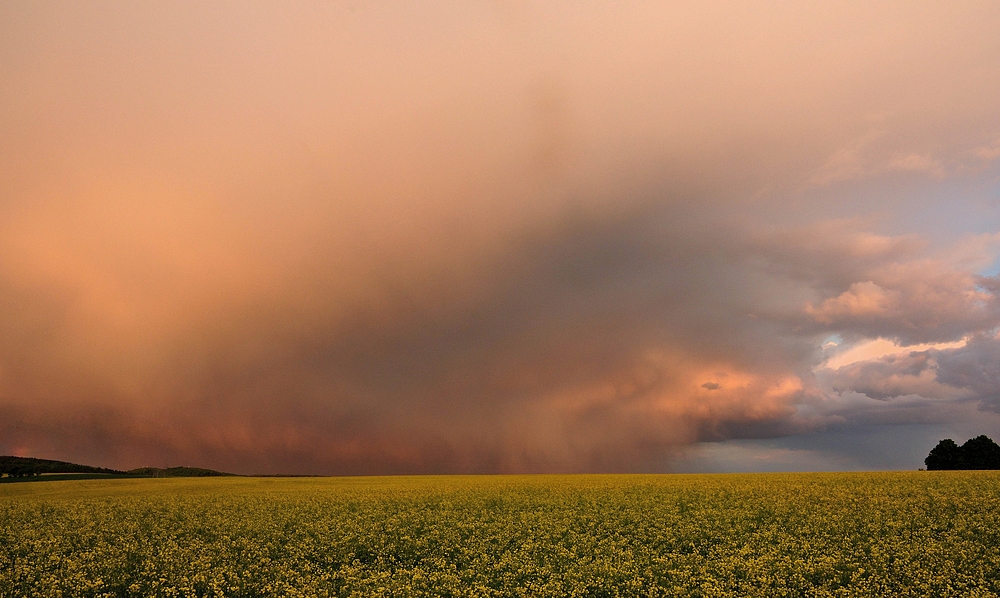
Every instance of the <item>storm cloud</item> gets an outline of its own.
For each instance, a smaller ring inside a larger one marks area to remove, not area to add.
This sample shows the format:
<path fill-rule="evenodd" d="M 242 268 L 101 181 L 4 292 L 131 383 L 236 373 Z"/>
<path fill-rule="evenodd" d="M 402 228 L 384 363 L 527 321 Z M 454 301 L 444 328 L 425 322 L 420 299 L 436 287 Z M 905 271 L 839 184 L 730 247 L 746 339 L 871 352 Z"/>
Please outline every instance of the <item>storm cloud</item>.
<path fill-rule="evenodd" d="M 188 464 L 243 472 L 372 473 L 668 470 L 698 443 L 811 435 L 884 405 L 899 405 L 897 420 L 912 419 L 906 395 L 939 402 L 924 416 L 940 422 L 947 405 L 976 400 L 995 411 L 997 299 L 997 186 L 1000 179 L 1000 50 L 996 6 L 883 5 L 662 7 L 638 3 L 611 8 L 562 4 L 260 5 L 146 7 L 110 4 L 8 5 L 1 9 L 0 176 L 0 451 L 118 466 Z M 834 355 L 879 338 L 901 352 L 824 368 Z M 961 347 L 905 350 L 914 345 L 965 342 Z M 878 406 L 851 403 L 852 391 L 877 400 Z"/>
<path fill-rule="evenodd" d="M 1000 411 L 1000 342 L 995 333 L 986 335 L 977 334 L 960 347 L 949 349 L 933 349 L 888 356 L 839 368 L 832 376 L 838 391 L 852 390 L 878 400 L 886 400 L 907 395 L 915 395 L 936 399 L 962 399 L 976 402 L 982 410 Z"/>

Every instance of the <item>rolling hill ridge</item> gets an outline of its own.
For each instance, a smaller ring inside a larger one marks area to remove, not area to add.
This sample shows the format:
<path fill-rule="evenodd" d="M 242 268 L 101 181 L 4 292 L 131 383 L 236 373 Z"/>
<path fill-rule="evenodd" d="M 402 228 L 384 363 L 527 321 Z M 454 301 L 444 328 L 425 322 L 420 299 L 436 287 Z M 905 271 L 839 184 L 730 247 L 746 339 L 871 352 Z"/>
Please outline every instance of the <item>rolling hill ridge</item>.
<path fill-rule="evenodd" d="M 54 460 L 12 456 L 0 456 L 0 478 L 30 478 L 43 475 L 65 474 L 95 475 L 103 477 L 186 477 L 229 476 L 236 475 L 204 468 L 184 467 L 157 468 L 145 467 L 124 471 Z"/>

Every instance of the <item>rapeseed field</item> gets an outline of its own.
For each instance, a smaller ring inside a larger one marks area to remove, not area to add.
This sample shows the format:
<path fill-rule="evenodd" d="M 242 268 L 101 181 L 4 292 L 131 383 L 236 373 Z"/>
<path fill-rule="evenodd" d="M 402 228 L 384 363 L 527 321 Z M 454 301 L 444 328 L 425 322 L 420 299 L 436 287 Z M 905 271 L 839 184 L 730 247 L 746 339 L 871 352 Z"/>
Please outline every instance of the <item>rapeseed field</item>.
<path fill-rule="evenodd" d="M 0 484 L 0 593 L 4 596 L 929 596 L 995 596 L 1000 594 L 1000 474 L 988 472 L 900 472 L 892 473 L 705 475 L 464 476 L 345 478 L 244 478 L 99 480 Z"/>

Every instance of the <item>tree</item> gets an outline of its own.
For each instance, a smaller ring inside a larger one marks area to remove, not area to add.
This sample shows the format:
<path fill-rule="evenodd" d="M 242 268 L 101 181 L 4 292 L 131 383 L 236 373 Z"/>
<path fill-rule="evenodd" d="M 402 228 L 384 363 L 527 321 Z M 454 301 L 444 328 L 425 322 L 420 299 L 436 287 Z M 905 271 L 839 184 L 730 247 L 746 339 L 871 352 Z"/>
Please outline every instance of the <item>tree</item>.
<path fill-rule="evenodd" d="M 977 437 L 969 440 L 961 447 L 963 459 L 967 469 L 1000 469 L 1000 447 L 992 440 L 983 434 Z"/>
<path fill-rule="evenodd" d="M 962 449 L 951 439 L 944 439 L 938 443 L 936 447 L 932 449 L 924 461 L 928 470 L 948 470 L 963 469 L 962 454 Z"/>
<path fill-rule="evenodd" d="M 965 442 L 962 446 L 958 446 L 952 439 L 944 439 L 931 451 L 924 461 L 928 470 L 991 470 L 1000 469 L 1000 446 L 984 434 Z"/>

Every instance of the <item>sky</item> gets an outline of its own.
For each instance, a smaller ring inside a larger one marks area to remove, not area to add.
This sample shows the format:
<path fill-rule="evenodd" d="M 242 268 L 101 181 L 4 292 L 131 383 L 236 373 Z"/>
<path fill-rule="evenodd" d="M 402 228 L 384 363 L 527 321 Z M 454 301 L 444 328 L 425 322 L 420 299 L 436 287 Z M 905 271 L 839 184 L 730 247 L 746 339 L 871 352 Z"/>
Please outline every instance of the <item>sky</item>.
<path fill-rule="evenodd" d="M 441 2 L 14 2 L 0 6 L 0 452 L 120 468 L 187 465 L 244 473 L 346 474 L 763 471 L 916 469 L 939 439 L 1000 435 L 1000 7 L 990 2 Z"/>

